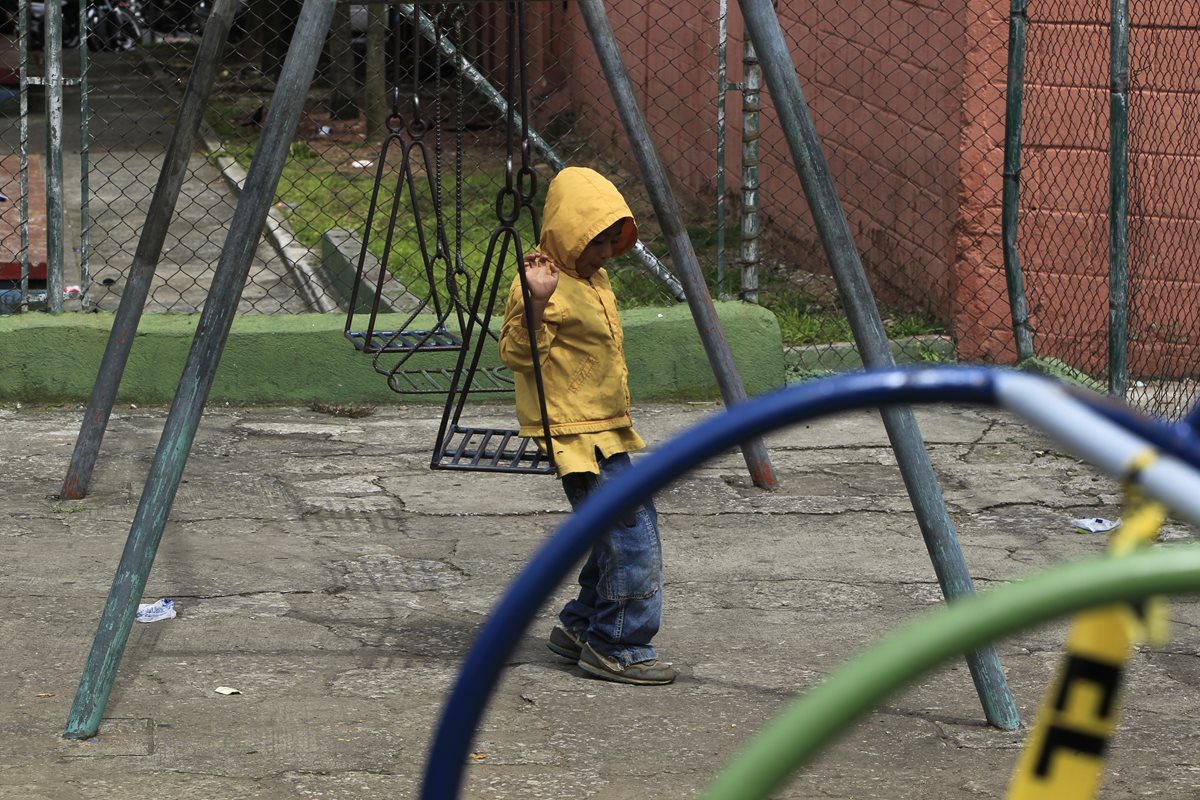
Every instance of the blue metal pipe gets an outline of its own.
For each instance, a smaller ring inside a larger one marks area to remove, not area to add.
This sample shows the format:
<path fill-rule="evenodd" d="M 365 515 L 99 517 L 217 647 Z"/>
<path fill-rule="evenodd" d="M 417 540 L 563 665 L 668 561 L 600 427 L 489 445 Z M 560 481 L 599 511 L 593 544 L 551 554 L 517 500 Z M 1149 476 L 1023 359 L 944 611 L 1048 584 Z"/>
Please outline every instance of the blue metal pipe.
<path fill-rule="evenodd" d="M 980 367 L 931 370 L 888 370 L 854 374 L 807 383 L 752 399 L 662 445 L 634 467 L 608 482 L 584 503 L 530 561 L 500 602 L 469 652 L 458 680 L 444 707 L 424 776 L 421 798 L 428 800 L 455 798 L 459 789 L 462 769 L 485 704 L 520 636 L 561 580 L 584 555 L 597 535 L 683 473 L 747 440 L 784 426 L 832 412 L 876 405 L 935 401 L 986 404 L 995 403 L 993 373 Z"/>
<path fill-rule="evenodd" d="M 1177 458 L 1194 469 L 1182 469 L 1191 486 L 1176 485 L 1176 498 L 1193 497 L 1183 516 L 1200 521 L 1200 490 L 1194 470 L 1200 468 L 1200 451 L 1194 441 L 1183 441 L 1184 426 L 1167 427 L 1149 419 L 1116 412 L 1107 400 L 1095 394 L 1074 393 L 1046 378 L 1001 369 L 977 367 L 894 368 L 833 377 L 803 384 L 753 399 L 676 436 L 590 496 L 531 560 L 513 582 L 476 639 L 442 711 L 425 770 L 420 797 L 424 800 L 448 800 L 457 796 L 472 738 L 488 700 L 519 638 L 545 602 L 602 531 L 684 473 L 749 438 L 830 413 L 868 407 L 940 402 L 1002 406 L 1028 419 L 1040 414 L 1039 427 L 1112 476 L 1124 476 L 1143 431 L 1160 441 L 1168 455 L 1155 460 L 1167 470 Z M 1147 493 L 1162 501 L 1164 481 L 1157 478 Z M 1035 411 L 1018 408 L 1031 397 Z M 1123 434 L 1126 424 L 1134 428 L 1132 437 Z M 1107 448 L 1116 452 L 1098 455 Z"/>

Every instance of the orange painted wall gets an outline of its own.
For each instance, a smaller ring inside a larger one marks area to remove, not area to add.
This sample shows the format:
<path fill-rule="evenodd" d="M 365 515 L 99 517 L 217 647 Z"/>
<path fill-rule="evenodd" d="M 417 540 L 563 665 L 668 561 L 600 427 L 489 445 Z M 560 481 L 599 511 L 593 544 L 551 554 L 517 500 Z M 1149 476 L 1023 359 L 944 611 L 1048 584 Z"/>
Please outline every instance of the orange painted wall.
<path fill-rule="evenodd" d="M 779 4 L 779 15 L 796 60 L 818 133 L 876 292 L 884 303 L 914 310 L 941 309 L 948 303 L 957 198 L 958 88 L 961 83 L 961 16 L 944 11 L 942 2 L 923 6 L 897 0 L 870 0 L 853 15 L 833 0 L 819 4 Z M 715 118 L 718 33 L 715 3 L 614 0 L 605 4 L 659 153 L 687 201 L 711 204 L 715 185 Z M 815 243 L 817 239 L 791 155 L 764 86 L 760 176 L 762 209 L 772 225 L 802 242 Z M 572 97 L 589 130 L 618 151 L 627 146 L 590 43 L 576 32 L 577 42 L 571 49 Z M 739 94 L 727 94 L 727 184 L 737 188 L 742 120 Z M 742 81 L 742 28 L 735 1 L 729 13 L 728 82 Z M 810 248 L 797 248 L 808 259 Z"/>
<path fill-rule="evenodd" d="M 884 308 L 934 313 L 950 326 L 963 360 L 1010 364 L 1015 358 L 1000 230 L 1009 2 L 1005 0 L 813 0 L 776 6 L 832 174 L 876 297 Z M 1070 0 L 1033 0 L 1030 5 L 1019 244 L 1036 353 L 1057 356 L 1096 375 L 1105 372 L 1108 310 L 1108 4 Z M 1149 0 L 1135 5 L 1131 34 L 1130 374 L 1180 372 L 1168 360 L 1184 356 L 1183 371 L 1200 356 L 1200 301 L 1200 200 L 1200 138 L 1200 4 L 1177 0 Z M 716 2 L 610 0 L 606 6 L 658 151 L 684 201 L 711 204 L 715 186 Z M 764 86 L 759 199 L 771 226 L 798 246 L 783 256 L 799 268 L 821 270 L 809 251 L 817 238 L 787 145 Z M 568 7 L 560 28 L 571 104 L 596 143 L 612 154 L 628 153 L 625 136 L 576 8 Z M 737 192 L 741 123 L 740 94 L 728 94 L 727 186 Z M 729 82 L 741 82 L 741 23 L 736 2 L 729 2 Z"/>

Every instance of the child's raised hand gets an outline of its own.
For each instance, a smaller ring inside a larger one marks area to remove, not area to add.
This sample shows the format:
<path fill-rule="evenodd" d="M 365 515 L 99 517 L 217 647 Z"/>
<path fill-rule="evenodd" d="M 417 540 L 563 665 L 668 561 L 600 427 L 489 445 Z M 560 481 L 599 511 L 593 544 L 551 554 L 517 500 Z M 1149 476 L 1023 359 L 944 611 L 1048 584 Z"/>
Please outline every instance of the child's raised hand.
<path fill-rule="evenodd" d="M 559 267 L 552 259 L 542 253 L 534 251 L 524 257 L 522 267 L 532 299 L 545 301 L 549 299 L 556 289 L 558 280 Z"/>

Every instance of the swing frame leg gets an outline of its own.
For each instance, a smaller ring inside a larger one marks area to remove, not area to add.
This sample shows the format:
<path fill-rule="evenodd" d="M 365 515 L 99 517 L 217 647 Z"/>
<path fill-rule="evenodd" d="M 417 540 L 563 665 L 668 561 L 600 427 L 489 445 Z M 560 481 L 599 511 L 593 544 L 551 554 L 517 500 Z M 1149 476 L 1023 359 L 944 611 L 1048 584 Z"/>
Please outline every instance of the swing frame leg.
<path fill-rule="evenodd" d="M 639 107 L 612 28 L 601 0 L 579 0 L 578 4 L 626 132 L 674 263 L 682 281 L 690 309 L 726 406 L 731 407 L 747 402 L 748 397 L 737 369 L 728 343 L 721 328 L 694 250 L 683 223 L 681 210 L 670 188 L 666 173 L 652 141 L 644 116 Z M 778 479 L 762 438 L 755 438 L 742 443 L 741 448 L 752 480 L 757 487 L 768 490 L 778 489 Z"/>
<path fill-rule="evenodd" d="M 190 350 L 97 631 L 63 734 L 68 739 L 87 739 L 97 733 L 153 562 L 245 284 L 253 253 L 271 205 L 331 21 L 335 0 L 305 0 L 246 182 L 238 204 Z"/>
<path fill-rule="evenodd" d="M 875 302 L 826 162 L 785 40 L 770 0 L 739 0 L 747 34 L 759 55 L 763 73 L 829 261 L 863 361 L 868 367 L 890 367 L 894 364 Z M 882 409 L 883 420 L 944 596 L 950 600 L 975 594 L 973 584 L 914 416 L 910 407 L 889 406 Z M 1020 726 L 1019 714 L 993 646 L 989 645 L 968 653 L 967 662 L 988 722 L 1000 729 L 1013 730 Z"/>
<path fill-rule="evenodd" d="M 216 0 L 208 20 L 179 109 L 176 122 L 139 240 L 76 444 L 60 494 L 61 499 L 80 499 L 86 496 L 98 454 L 161 254 L 171 219 L 174 213 L 204 108 L 208 102 L 235 12 L 237 0 Z"/>

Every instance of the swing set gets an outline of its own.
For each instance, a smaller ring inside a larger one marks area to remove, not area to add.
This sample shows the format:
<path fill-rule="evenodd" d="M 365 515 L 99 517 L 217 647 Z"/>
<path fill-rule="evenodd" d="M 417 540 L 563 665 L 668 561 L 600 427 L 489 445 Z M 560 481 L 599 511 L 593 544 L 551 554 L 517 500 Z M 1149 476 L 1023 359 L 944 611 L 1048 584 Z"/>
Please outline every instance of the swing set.
<path fill-rule="evenodd" d="M 520 268 L 523 252 L 517 223 L 528 218 L 537 237 L 536 192 L 526 100 L 523 0 L 507 3 L 509 22 L 505 110 L 506 182 L 496 197 L 496 223 L 474 286 L 461 256 L 461 145 L 455 149 L 455 222 L 452 235 L 445 221 L 440 109 L 432 125 L 424 118 L 415 86 L 407 119 L 401 112 L 399 89 L 381 155 L 345 336 L 397 392 L 447 395 L 431 466 L 438 469 L 551 474 L 554 462 L 517 431 L 465 425 L 462 418 L 471 391 L 509 391 L 513 381 L 500 371 L 481 367 L 483 348 L 497 339 L 489 324 L 506 262 Z M 87 739 L 97 732 L 243 289 L 252 252 L 244 246 L 224 247 L 195 334 L 64 731 L 66 738 Z M 739 0 L 748 33 L 755 46 L 831 264 L 864 362 L 871 367 L 893 367 L 888 343 L 770 0 Z M 665 173 L 640 109 L 602 0 L 576 0 L 658 220 L 726 406 L 731 410 L 749 404 Z M 334 4 L 328 0 L 305 0 L 226 241 L 237 245 L 257 239 L 265 222 L 330 24 Z M 911 409 L 888 404 L 881 413 L 943 594 L 950 600 L 974 594 L 973 585 Z M 65 498 L 83 497 L 162 244 L 144 231 L 62 492 Z M 157 225 L 172 214 L 180 185 L 171 179 L 188 157 L 237 0 L 215 0 L 199 51 L 203 59 L 191 73 L 154 201 Z M 399 326 L 385 326 L 379 305 L 380 289 L 393 278 L 392 247 L 398 235 L 416 238 L 427 295 Z M 967 661 L 988 722 L 1006 730 L 1019 726 L 1017 710 L 993 647 L 969 651 Z M 388 164 L 398 161 L 397 176 L 385 223 L 380 272 L 367 276 L 366 262 Z M 772 490 L 778 483 L 760 436 L 737 439 L 756 487 Z M 419 31 L 456 29 L 456 18 L 438 12 L 431 21 L 418 4 L 398 3 Z M 470 67 L 454 56 L 460 91 L 455 129 L 461 133 L 461 79 Z M 543 437 L 550 439 L 541 376 L 534 373 L 542 401 Z M 454 368 L 429 367 L 425 359 L 454 355 Z M 453 51 L 437 32 L 432 41 L 438 53 Z M 360 314 L 359 299 L 369 292 L 375 299 Z M 432 217 L 421 212 L 420 200 L 431 203 Z"/>
<path fill-rule="evenodd" d="M 430 463 L 431 468 L 511 473 L 554 474 L 555 466 L 550 448 L 543 449 L 516 430 L 464 425 L 461 417 L 470 394 L 511 392 L 515 382 L 504 366 L 480 367 L 484 348 L 498 339 L 490 324 L 507 263 L 515 265 L 528 308 L 529 290 L 520 266 L 524 255 L 517 223 L 529 218 L 536 239 L 541 230 L 534 202 L 538 190 L 530 140 L 526 70 L 524 4 L 508 4 L 507 67 L 504 98 L 505 181 L 495 199 L 496 222 L 473 288 L 462 248 L 464 68 L 461 45 L 461 14 L 438 10 L 430 21 L 417 3 L 412 7 L 411 50 L 416 64 L 421 60 L 425 29 L 435 30 L 436 111 L 432 123 L 423 117 L 418 72 L 413 69 L 408 118 L 401 113 L 399 85 L 393 89 L 393 107 L 380 153 L 344 333 L 358 351 L 371 356 L 375 371 L 386 376 L 389 387 L 400 394 L 446 395 L 444 410 Z M 397 238 L 406 236 L 416 244 L 426 291 L 396 329 L 380 330 L 380 313 L 385 283 L 395 280 Z M 451 231 L 446 224 L 443 169 L 441 80 L 447 50 L 454 53 L 454 223 Z M 530 332 L 534 374 L 545 442 L 550 440 L 549 423 L 535 336 Z M 366 267 L 381 206 L 388 209 L 382 228 L 384 242 L 377 272 L 372 276 Z M 427 365 L 428 354 L 456 353 L 454 368 Z M 391 202 L 381 202 L 381 190 L 393 164 L 398 163 Z M 368 310 L 359 312 L 360 296 L 371 296 Z M 448 49 L 441 39 L 448 28 L 455 36 Z M 422 199 L 433 209 L 431 221 L 422 210 Z M 434 131 L 432 158 L 426 138 Z M 432 313 L 432 321 L 422 326 L 418 322 Z M 400 220 L 406 208 L 410 218 Z"/>

